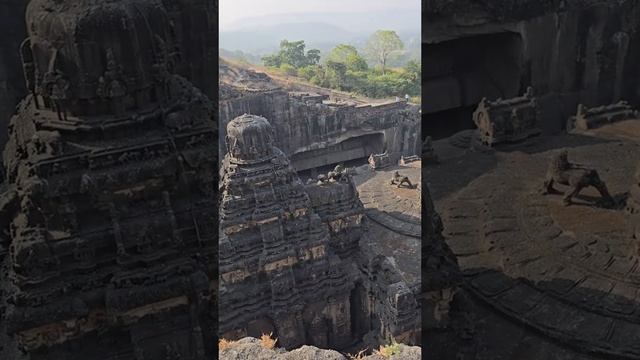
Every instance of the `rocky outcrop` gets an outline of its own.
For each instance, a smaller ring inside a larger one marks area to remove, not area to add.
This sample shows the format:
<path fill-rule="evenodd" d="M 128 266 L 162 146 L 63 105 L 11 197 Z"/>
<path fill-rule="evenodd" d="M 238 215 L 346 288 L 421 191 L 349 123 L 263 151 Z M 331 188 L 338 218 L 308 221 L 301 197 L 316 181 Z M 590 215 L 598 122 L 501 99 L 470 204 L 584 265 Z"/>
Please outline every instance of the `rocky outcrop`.
<path fill-rule="evenodd" d="M 236 117 L 245 114 L 253 114 L 262 116 L 270 120 L 276 134 L 276 145 L 290 158 L 295 169 L 300 171 L 367 157 L 373 153 L 383 153 L 386 149 L 395 163 L 401 156 L 418 155 L 421 149 L 420 126 L 420 107 L 402 101 L 376 105 L 358 105 L 354 103 L 325 101 L 322 96 L 313 96 L 297 93 L 290 93 L 279 87 L 264 74 L 259 74 L 249 70 L 236 67 L 222 61 L 219 66 L 221 74 L 219 111 L 221 124 L 224 125 Z M 224 134 L 220 133 L 220 145 L 224 144 Z M 221 157 L 224 151 L 221 147 Z"/>
<path fill-rule="evenodd" d="M 263 347 L 258 339 L 252 338 L 243 338 L 223 350 L 219 350 L 219 359 L 224 360 L 307 360 L 348 360 L 348 357 L 334 350 L 325 350 L 310 346 L 304 346 L 295 350 L 287 351 L 283 349 L 270 349 Z M 421 360 L 421 348 L 399 344 L 398 353 L 389 357 L 385 357 L 378 355 L 371 355 L 361 358 L 364 360 Z"/>

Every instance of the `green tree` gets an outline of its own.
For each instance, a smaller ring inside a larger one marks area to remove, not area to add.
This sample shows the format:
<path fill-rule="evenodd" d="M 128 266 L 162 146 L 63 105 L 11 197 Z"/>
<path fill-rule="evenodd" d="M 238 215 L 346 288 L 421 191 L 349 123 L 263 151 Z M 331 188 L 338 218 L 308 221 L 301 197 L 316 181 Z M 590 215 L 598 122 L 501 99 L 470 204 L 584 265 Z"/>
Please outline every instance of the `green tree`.
<path fill-rule="evenodd" d="M 279 67 L 282 63 L 281 59 L 279 55 L 280 54 L 275 54 L 263 57 L 262 58 L 263 63 L 265 66 L 272 67 Z"/>
<path fill-rule="evenodd" d="M 298 69 L 297 74 L 298 76 L 303 78 L 307 80 L 311 80 L 317 73 L 318 69 L 316 65 L 309 65 L 302 68 Z"/>
<path fill-rule="evenodd" d="M 365 48 L 367 54 L 378 62 L 381 66 L 382 73 L 385 74 L 386 66 L 389 56 L 395 52 L 404 48 L 404 44 L 394 30 L 378 30 L 369 39 Z"/>
<path fill-rule="evenodd" d="M 367 70 L 367 64 L 365 59 L 359 54 L 354 46 L 345 44 L 339 44 L 331 50 L 331 51 L 327 56 L 326 60 L 345 64 L 347 69 L 351 71 L 362 71 Z"/>
<path fill-rule="evenodd" d="M 421 82 L 421 65 L 418 61 L 414 60 L 410 60 L 404 68 L 406 76 L 412 81 L 419 82 Z"/>
<path fill-rule="evenodd" d="M 292 65 L 285 63 L 284 63 L 280 65 L 280 70 L 284 72 L 287 75 L 293 76 L 297 75 L 297 71 L 296 70 Z"/>
<path fill-rule="evenodd" d="M 304 40 L 290 42 L 285 39 L 280 42 L 280 49 L 278 53 L 263 57 L 262 60 L 265 66 L 279 67 L 283 64 L 288 64 L 297 69 L 309 65 L 317 64 L 320 59 L 320 51 L 316 49 L 311 49 L 305 53 L 305 45 Z"/>
<path fill-rule="evenodd" d="M 311 49 L 307 51 L 307 53 L 306 57 L 307 61 L 306 66 L 310 65 L 314 65 L 319 63 L 321 57 L 320 54 L 320 50 L 316 49 Z"/>

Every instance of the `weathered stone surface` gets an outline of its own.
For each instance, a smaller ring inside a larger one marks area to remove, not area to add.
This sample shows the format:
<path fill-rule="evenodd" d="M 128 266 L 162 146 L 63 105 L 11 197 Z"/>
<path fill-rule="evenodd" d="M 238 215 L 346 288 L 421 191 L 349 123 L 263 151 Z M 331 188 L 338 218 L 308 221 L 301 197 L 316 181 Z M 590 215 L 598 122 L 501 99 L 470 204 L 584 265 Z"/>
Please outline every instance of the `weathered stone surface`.
<path fill-rule="evenodd" d="M 578 105 L 577 111 L 576 115 L 569 118 L 567 125 L 567 130 L 568 132 L 593 129 L 612 122 L 621 121 L 632 119 L 640 119 L 640 112 L 636 111 L 625 101 L 621 101 L 617 103 L 609 105 L 592 108 L 588 108 L 581 104 Z"/>
<path fill-rule="evenodd" d="M 223 151 L 230 160 L 221 170 L 229 180 L 223 184 L 228 207 L 222 217 L 221 248 L 229 249 L 220 267 L 244 267 L 227 273 L 220 300 L 234 310 L 221 318 L 224 328 L 222 336 L 232 339 L 248 336 L 257 336 L 272 329 L 284 347 L 306 344 L 343 349 L 349 346 L 375 347 L 392 339 L 417 344 L 420 335 L 419 308 L 416 299 L 419 294 L 419 242 L 394 230 L 370 228 L 370 215 L 360 202 L 359 175 L 343 166 L 346 161 L 358 160 L 364 163 L 369 155 L 382 152 L 387 147 L 389 164 L 395 163 L 404 155 L 415 155 L 419 149 L 419 108 L 402 102 L 373 106 L 329 99 L 324 95 L 308 91 L 287 92 L 268 76 L 232 65 L 222 60 L 220 64 L 220 114 L 226 127 L 222 132 L 229 147 Z M 288 286 L 290 303 L 277 314 L 273 303 L 267 300 L 271 285 L 260 264 L 269 262 L 256 260 L 265 256 L 259 249 L 274 240 L 279 257 L 290 252 L 297 265 L 291 267 L 293 274 Z M 285 235 L 272 239 L 263 231 L 250 231 L 256 225 L 250 220 L 254 208 L 266 217 L 282 223 Z M 315 263 L 303 255 L 315 244 L 323 246 L 323 252 Z M 262 158 L 266 144 L 278 149 L 275 164 Z M 325 294 L 331 292 L 336 305 L 343 307 L 348 316 L 326 309 L 330 301 Z M 323 281 L 327 257 L 338 281 Z M 312 170 L 303 187 L 295 171 Z M 269 126 L 239 126 L 244 122 L 263 122 L 261 115 L 268 120 Z M 248 292 L 249 284 L 264 287 L 262 294 Z M 417 213 L 413 231 L 419 238 L 419 211 Z M 303 226 L 297 217 L 314 219 L 309 226 Z M 284 315 L 293 317 L 297 312 L 302 315 L 288 323 L 283 322 Z M 271 194 L 257 202 L 253 200 L 263 190 Z M 252 142 L 243 140 L 246 129 L 251 129 Z M 239 160 L 250 153 L 258 154 L 255 160 Z M 236 223 L 246 223 L 245 228 L 235 231 Z M 419 190 L 413 189 L 412 194 L 419 200 Z M 377 210 L 382 212 L 399 210 L 395 208 Z M 328 165 L 336 166 L 327 174 Z M 377 242 L 385 246 L 371 246 Z"/>
<path fill-rule="evenodd" d="M 212 355 L 214 345 L 204 339 L 213 337 L 213 301 L 216 255 L 216 150 L 206 139 L 218 136 L 212 103 L 197 88 L 174 72 L 172 51 L 179 42 L 173 35 L 168 15 L 160 4 L 151 0 L 119 1 L 65 1 L 33 0 L 29 5 L 26 16 L 30 38 L 20 48 L 30 93 L 20 105 L 17 115 L 12 118 L 4 159 L 7 185 L 1 212 L 9 252 L 1 252 L 4 272 L 1 287 L 3 311 L 0 323 L 29 359 L 53 359 L 180 358 L 204 359 Z M 13 343 L 1 348 L 0 358 L 12 358 Z"/>
<path fill-rule="evenodd" d="M 349 296 L 354 284 L 346 275 L 346 266 L 333 252 L 329 245 L 330 236 L 327 227 L 313 209 L 303 185 L 284 154 L 276 147 L 274 130 L 264 117 L 245 115 L 235 119 L 227 124 L 227 150 L 222 169 L 220 220 L 220 308 L 225 309 L 220 314 L 220 332 L 224 338 L 234 338 L 234 331 L 245 334 L 258 334 L 276 330 L 282 346 L 289 348 L 309 343 L 325 347 L 341 348 L 353 343 Z M 261 322 L 251 322 L 259 318 Z"/>
<path fill-rule="evenodd" d="M 304 346 L 288 352 L 281 349 L 268 349 L 261 346 L 259 340 L 254 338 L 243 338 L 224 350 L 218 352 L 220 360 L 246 360 L 250 359 L 263 360 L 271 359 L 280 360 L 348 360 L 348 358 L 340 353 L 332 350 L 325 350 L 310 346 Z M 371 355 L 363 357 L 363 360 L 421 360 L 421 349 L 418 347 L 400 344 L 399 348 L 400 352 L 390 357 L 385 357 L 377 355 Z"/>
<path fill-rule="evenodd" d="M 473 115 L 473 120 L 479 130 L 481 141 L 488 146 L 504 142 L 513 142 L 520 141 L 532 136 L 538 135 L 541 131 L 537 126 L 538 111 L 537 102 L 533 95 L 533 90 L 530 86 L 524 96 L 506 100 L 498 99 L 494 101 L 490 101 L 484 98 L 481 101 Z"/>
<path fill-rule="evenodd" d="M 290 158 L 294 168 L 298 171 L 342 163 L 347 161 L 366 158 L 372 154 L 380 154 L 386 150 L 392 163 L 396 163 L 402 155 L 406 156 L 419 154 L 421 149 L 420 124 L 420 107 L 403 101 L 380 104 L 360 104 L 340 102 L 322 101 L 322 97 L 305 95 L 300 93 L 289 93 L 273 82 L 268 76 L 233 66 L 221 60 L 220 65 L 220 119 L 222 127 L 234 118 L 243 114 L 253 114 L 263 116 L 271 121 L 276 134 L 276 145 Z M 221 134 L 221 145 L 224 141 L 224 134 Z M 221 157 L 225 153 L 221 147 Z"/>
<path fill-rule="evenodd" d="M 304 186 L 284 153 L 277 148 L 274 130 L 265 118 L 253 115 L 242 115 L 227 124 L 227 151 L 222 170 L 222 200 L 220 218 L 220 268 L 221 276 L 220 307 L 226 310 L 220 314 L 221 337 L 231 339 L 273 332 L 279 339 L 279 344 L 287 348 L 308 344 L 339 349 L 360 344 L 375 346 L 392 338 L 409 343 L 417 343 L 419 333 L 417 300 L 419 277 L 410 278 L 405 272 L 411 263 L 403 262 L 404 268 L 398 268 L 391 259 L 369 249 L 372 243 L 368 237 L 385 238 L 379 233 L 369 233 L 364 220 L 365 213 L 350 171 L 339 165 L 335 169 Z M 413 260 L 420 260 L 416 250 L 412 254 Z"/>
<path fill-rule="evenodd" d="M 518 153 L 502 153 L 497 167 L 472 182 L 455 195 L 441 202 L 445 235 L 464 273 L 469 290 L 489 307 L 505 317 L 537 330 L 550 339 L 558 340 L 581 351 L 631 359 L 640 358 L 635 340 L 640 324 L 638 313 L 637 261 L 638 257 L 634 241 L 625 230 L 630 220 L 623 211 L 592 206 L 591 201 L 598 193 L 592 190 L 574 200 L 582 206 L 564 207 L 560 195 L 541 196 L 539 189 L 548 161 L 556 152 L 545 149 L 553 140 L 544 138 L 548 143 L 538 145 L 530 154 Z M 635 164 L 628 162 L 639 149 L 633 141 L 620 140 L 617 146 L 596 141 L 571 150 L 572 156 L 580 163 L 599 168 L 613 195 L 628 192 Z M 477 334 L 477 339 L 488 339 L 496 334 Z M 484 354 L 491 357 L 492 350 L 485 349 Z M 556 141 L 561 144 L 567 138 L 561 138 Z"/>
<path fill-rule="evenodd" d="M 425 69 L 423 94 L 429 101 L 424 104 L 423 113 L 429 117 L 443 111 L 467 111 L 466 107 L 478 103 L 483 97 L 507 99 L 517 96 L 528 86 L 535 88 L 541 114 L 539 126 L 546 133 L 563 131 L 569 117 L 575 114 L 578 104 L 593 107 L 625 100 L 634 108 L 640 107 L 640 94 L 637 82 L 639 71 L 636 63 L 640 56 L 639 35 L 640 4 L 634 1 L 567 0 L 563 1 L 506 1 L 431 0 L 425 2 L 423 9 L 429 19 L 423 27 L 423 54 L 431 54 L 422 61 Z"/>

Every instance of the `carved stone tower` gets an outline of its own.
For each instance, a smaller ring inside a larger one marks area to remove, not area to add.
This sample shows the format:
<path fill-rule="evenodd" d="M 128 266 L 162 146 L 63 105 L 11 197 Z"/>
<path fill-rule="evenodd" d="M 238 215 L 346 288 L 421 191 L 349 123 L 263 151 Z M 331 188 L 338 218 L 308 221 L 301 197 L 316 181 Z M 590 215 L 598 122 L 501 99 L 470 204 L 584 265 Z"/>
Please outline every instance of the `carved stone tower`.
<path fill-rule="evenodd" d="M 210 357 L 214 346 L 212 299 L 217 230 L 215 224 L 217 209 L 215 195 L 217 150 L 213 141 L 217 136 L 213 108 L 207 97 L 181 76 L 174 75 L 179 53 L 170 15 L 157 0 L 31 0 L 27 12 L 28 37 L 20 49 L 30 95 L 21 103 L 18 114 L 12 119 L 4 159 L 8 188 L 2 199 L 2 225 L 7 231 L 0 257 L 8 277 L 2 276 L 1 293 L 5 309 L 1 323 L 31 359 L 202 359 Z"/>
<path fill-rule="evenodd" d="M 282 346 L 289 348 L 311 343 L 318 346 L 340 348 L 350 344 L 352 339 L 349 295 L 354 283 L 346 278 L 344 263 L 331 251 L 329 230 L 312 208 L 309 196 L 286 156 L 274 146 L 275 136 L 273 128 L 264 117 L 243 115 L 229 122 L 227 128 L 227 151 L 222 167 L 220 227 L 220 309 L 220 334 L 226 338 L 235 338 L 247 335 L 256 336 L 273 331 Z"/>

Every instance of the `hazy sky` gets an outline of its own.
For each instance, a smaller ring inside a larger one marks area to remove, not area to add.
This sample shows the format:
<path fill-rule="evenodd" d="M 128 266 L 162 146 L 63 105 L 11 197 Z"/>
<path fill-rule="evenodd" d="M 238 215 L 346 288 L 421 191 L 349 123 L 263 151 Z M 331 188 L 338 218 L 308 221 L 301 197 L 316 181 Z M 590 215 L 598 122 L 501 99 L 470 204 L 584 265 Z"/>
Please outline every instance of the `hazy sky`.
<path fill-rule="evenodd" d="M 421 6 L 421 0 L 220 0 L 219 5 L 219 13 L 220 29 L 224 30 L 233 23 L 243 18 L 247 18 L 254 17 L 277 14 L 304 13 L 311 13 L 315 12 L 330 13 L 340 12 L 347 13 L 352 13 L 364 9 L 368 11 L 393 11 L 394 9 L 413 10 L 419 13 Z"/>

